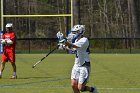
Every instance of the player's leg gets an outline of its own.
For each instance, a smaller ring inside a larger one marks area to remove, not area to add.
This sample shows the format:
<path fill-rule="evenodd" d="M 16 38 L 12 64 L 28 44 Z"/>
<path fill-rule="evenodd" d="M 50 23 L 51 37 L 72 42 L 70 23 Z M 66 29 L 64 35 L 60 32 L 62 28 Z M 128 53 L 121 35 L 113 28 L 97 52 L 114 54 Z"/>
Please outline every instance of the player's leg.
<path fill-rule="evenodd" d="M 82 92 L 90 91 L 88 92 L 92 93 L 98 93 L 97 92 L 96 87 L 86 86 L 86 84 L 80 84 L 79 82 L 78 87 L 78 89 Z M 95 91 L 96 91 L 96 92 L 95 92 Z"/>
<path fill-rule="evenodd" d="M 2 56 L 0 67 L 0 78 L 2 78 L 2 74 L 5 67 L 5 65 L 8 60 L 7 55 L 6 57 L 6 53 L 3 53 Z"/>
<path fill-rule="evenodd" d="M 1 62 L 0 69 L 0 78 L 2 78 L 2 73 L 5 67 L 5 63 L 7 62 Z"/>
<path fill-rule="evenodd" d="M 88 86 L 85 85 L 87 84 L 80 84 L 79 82 L 78 87 L 78 89 L 82 92 L 89 91 L 89 92 L 93 90 L 93 88 Z"/>
<path fill-rule="evenodd" d="M 71 81 L 71 85 L 74 93 L 80 93 L 79 89 L 78 88 L 78 80 L 76 80 L 72 79 Z"/>
<path fill-rule="evenodd" d="M 7 62 L 1 62 L 0 72 L 1 71 L 2 73 L 5 67 L 5 63 Z"/>
<path fill-rule="evenodd" d="M 97 93 L 97 91 L 95 87 L 86 86 L 87 83 L 89 78 L 90 70 L 90 66 L 82 66 L 84 67 L 80 67 L 80 74 L 78 84 L 78 89 L 82 92 L 90 91 L 88 92 L 92 93 Z"/>
<path fill-rule="evenodd" d="M 15 56 L 16 55 L 12 52 L 8 54 L 10 63 L 11 63 L 13 70 L 13 74 L 11 78 L 12 79 L 16 79 L 17 78 L 16 69 Z"/>
<path fill-rule="evenodd" d="M 17 77 L 16 70 L 16 66 L 15 62 L 11 62 L 11 63 L 13 70 L 13 77 L 12 75 L 11 79 L 16 79 Z"/>
<path fill-rule="evenodd" d="M 79 74 L 80 70 L 79 72 L 79 67 L 75 65 L 74 65 L 72 69 L 71 76 L 71 85 L 74 93 L 80 93 L 79 89 L 78 88 L 78 81 L 80 73 Z"/>
<path fill-rule="evenodd" d="M 80 67 L 80 72 L 78 84 L 78 88 L 81 92 L 90 91 L 91 89 L 91 87 L 87 86 L 86 85 L 88 81 L 90 71 L 90 67 Z"/>

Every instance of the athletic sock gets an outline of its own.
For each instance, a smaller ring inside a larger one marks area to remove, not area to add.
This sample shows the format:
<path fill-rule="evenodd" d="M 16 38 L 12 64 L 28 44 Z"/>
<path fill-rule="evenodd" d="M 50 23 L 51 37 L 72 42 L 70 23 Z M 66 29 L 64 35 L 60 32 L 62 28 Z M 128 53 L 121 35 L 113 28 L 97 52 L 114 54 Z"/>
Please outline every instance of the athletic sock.
<path fill-rule="evenodd" d="M 2 72 L 0 70 L 0 76 L 2 76 Z"/>
<path fill-rule="evenodd" d="M 13 76 L 16 76 L 16 72 L 13 72 Z"/>

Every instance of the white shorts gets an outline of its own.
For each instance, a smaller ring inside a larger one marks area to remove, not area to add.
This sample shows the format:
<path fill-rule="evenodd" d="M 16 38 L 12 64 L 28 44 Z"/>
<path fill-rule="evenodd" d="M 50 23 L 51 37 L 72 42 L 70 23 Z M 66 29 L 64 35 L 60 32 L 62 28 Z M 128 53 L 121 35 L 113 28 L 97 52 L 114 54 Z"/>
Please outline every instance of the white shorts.
<path fill-rule="evenodd" d="M 72 69 L 71 75 L 71 79 L 78 80 L 78 83 L 83 84 L 87 83 L 87 82 L 89 78 L 90 70 L 90 66 L 82 66 L 80 67 L 76 65 L 74 65 Z"/>

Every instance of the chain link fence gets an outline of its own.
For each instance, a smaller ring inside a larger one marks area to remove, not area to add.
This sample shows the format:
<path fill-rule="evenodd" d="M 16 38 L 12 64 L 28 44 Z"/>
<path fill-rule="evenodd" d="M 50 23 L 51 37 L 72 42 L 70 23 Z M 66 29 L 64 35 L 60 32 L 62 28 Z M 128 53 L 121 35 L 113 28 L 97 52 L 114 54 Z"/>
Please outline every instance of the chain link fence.
<path fill-rule="evenodd" d="M 90 40 L 89 38 L 90 44 L 90 52 L 93 53 L 140 53 L 140 38 L 91 38 Z M 17 39 L 16 53 L 46 53 L 50 51 L 55 47 L 57 46 L 57 39 L 55 38 L 24 38 L 22 39 Z M 64 50 L 56 50 L 55 53 L 68 53 L 68 51 Z"/>

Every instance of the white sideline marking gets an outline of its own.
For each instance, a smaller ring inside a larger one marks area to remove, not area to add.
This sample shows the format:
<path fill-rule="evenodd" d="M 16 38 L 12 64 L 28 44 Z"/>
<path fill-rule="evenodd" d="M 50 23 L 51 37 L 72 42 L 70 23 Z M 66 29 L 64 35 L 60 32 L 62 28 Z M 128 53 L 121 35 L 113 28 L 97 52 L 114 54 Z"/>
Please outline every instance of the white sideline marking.
<path fill-rule="evenodd" d="M 28 86 L 3 86 L 5 87 L 0 87 L 0 89 L 7 88 L 20 88 L 24 89 L 31 88 L 61 88 L 59 89 L 66 88 L 71 88 L 71 86 L 46 86 L 42 87 Z M 132 91 L 136 90 L 140 90 L 140 88 L 96 88 L 99 90 L 132 90 Z"/>
<path fill-rule="evenodd" d="M 103 90 L 140 90 L 140 88 L 98 88 L 96 89 Z"/>

